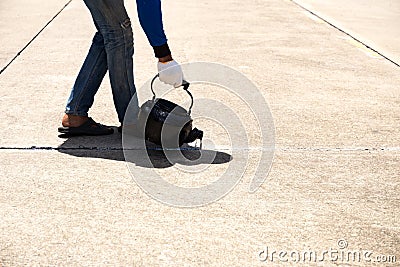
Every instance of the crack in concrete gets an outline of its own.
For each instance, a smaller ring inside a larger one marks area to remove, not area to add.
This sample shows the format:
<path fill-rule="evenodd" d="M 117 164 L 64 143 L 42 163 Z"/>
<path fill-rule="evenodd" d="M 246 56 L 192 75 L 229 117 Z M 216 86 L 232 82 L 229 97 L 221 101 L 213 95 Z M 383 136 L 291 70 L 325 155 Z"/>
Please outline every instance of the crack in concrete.
<path fill-rule="evenodd" d="M 373 48 L 364 42 L 357 38 L 356 37 L 335 25 L 331 22 L 316 13 L 305 7 L 296 1 L 294 0 L 288 0 L 290 1 L 299 7 L 316 17 L 320 19 L 332 27 L 338 30 L 351 38 L 367 48 L 368 49 L 376 53 L 385 59 L 389 61 L 398 67 L 400 67 L 400 64 L 398 63 L 386 56 L 384 54 Z"/>
<path fill-rule="evenodd" d="M 17 53 L 10 61 L 7 65 L 0 70 L 0 75 L 16 60 L 18 56 L 20 56 L 23 51 L 37 38 L 52 21 L 72 2 L 72 0 L 69 0 L 51 19 L 47 22 L 33 38 Z"/>

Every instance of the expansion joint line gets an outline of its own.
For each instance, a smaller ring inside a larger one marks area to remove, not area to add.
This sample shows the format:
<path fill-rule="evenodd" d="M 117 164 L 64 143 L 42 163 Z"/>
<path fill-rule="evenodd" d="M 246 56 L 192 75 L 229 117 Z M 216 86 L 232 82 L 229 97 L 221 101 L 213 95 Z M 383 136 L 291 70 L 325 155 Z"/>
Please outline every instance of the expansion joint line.
<path fill-rule="evenodd" d="M 295 153 L 314 152 L 338 152 L 342 153 L 353 152 L 400 152 L 400 147 L 277 147 L 274 149 L 270 148 L 254 147 L 218 148 L 217 146 L 216 150 L 223 151 L 269 151 L 273 150 L 283 152 Z M 143 150 L 143 148 L 132 148 L 114 147 L 84 146 L 80 146 L 70 147 L 46 147 L 42 146 L 18 147 L 0 147 L 0 152 L 3 151 L 57 151 L 61 152 L 66 151 L 113 151 L 136 150 Z M 166 149 L 169 150 L 198 150 L 198 148 L 192 147 L 184 147 L 176 149 Z M 164 149 L 157 147 L 149 147 L 145 150 L 153 150 L 157 151 Z"/>

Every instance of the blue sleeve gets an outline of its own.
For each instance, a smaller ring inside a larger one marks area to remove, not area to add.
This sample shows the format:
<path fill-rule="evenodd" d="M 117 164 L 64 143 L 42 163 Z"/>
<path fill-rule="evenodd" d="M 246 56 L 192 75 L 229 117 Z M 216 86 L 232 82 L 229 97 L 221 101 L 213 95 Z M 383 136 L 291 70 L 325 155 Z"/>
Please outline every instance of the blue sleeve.
<path fill-rule="evenodd" d="M 168 42 L 164 31 L 162 19 L 161 0 L 136 0 L 139 20 L 142 27 L 149 41 L 151 46 L 155 47 L 164 45 Z"/>

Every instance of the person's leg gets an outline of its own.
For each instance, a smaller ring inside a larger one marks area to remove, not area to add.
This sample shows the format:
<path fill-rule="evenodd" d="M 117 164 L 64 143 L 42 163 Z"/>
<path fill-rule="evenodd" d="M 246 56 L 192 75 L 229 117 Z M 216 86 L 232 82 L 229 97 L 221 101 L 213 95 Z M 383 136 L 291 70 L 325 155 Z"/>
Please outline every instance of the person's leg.
<path fill-rule="evenodd" d="M 87 116 L 89 108 L 92 106 L 94 100 L 94 96 L 98 90 L 103 79 L 107 71 L 107 62 L 103 37 L 98 31 L 94 37 L 90 49 L 86 58 L 77 77 L 69 98 L 67 104 L 65 113 L 80 116 Z"/>
<path fill-rule="evenodd" d="M 100 32 L 97 32 L 92 40 L 92 44 L 75 82 L 66 105 L 65 114 L 62 120 L 62 125 L 68 127 L 77 127 L 88 121 L 88 111 L 94 103 L 94 97 L 98 90 L 107 70 L 107 60 L 104 45 L 104 40 Z"/>
<path fill-rule="evenodd" d="M 122 123 L 129 103 L 133 99 L 135 107 L 132 110 L 137 114 L 129 114 L 133 119 L 137 117 L 138 107 L 137 98 L 133 74 L 133 36 L 131 22 L 125 9 L 123 0 L 83 0 L 89 9 L 98 28 L 104 39 L 104 45 L 107 62 L 115 107 L 117 112 L 119 121 Z"/>

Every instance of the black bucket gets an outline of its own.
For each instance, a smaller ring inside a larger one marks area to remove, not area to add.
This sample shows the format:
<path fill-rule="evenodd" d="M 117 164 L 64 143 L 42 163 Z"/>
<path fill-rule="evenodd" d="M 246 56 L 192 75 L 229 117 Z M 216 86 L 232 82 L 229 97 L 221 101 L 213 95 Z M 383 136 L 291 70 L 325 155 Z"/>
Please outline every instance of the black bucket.
<path fill-rule="evenodd" d="M 153 88 L 154 81 L 158 76 L 157 74 L 151 82 L 151 89 L 153 93 L 153 99 L 146 101 L 141 107 L 139 113 L 139 125 L 141 129 L 145 129 L 145 138 L 146 140 L 161 146 L 164 148 L 175 148 L 180 147 L 185 143 L 191 143 L 198 139 L 201 141 L 203 136 L 203 131 L 199 130 L 196 128 L 192 129 L 192 123 L 193 121 L 190 115 L 193 104 L 193 98 L 190 92 L 188 91 L 189 83 L 184 82 L 183 86 L 184 90 L 188 93 L 191 98 L 191 106 L 188 110 L 168 100 L 164 99 L 156 98 Z"/>

